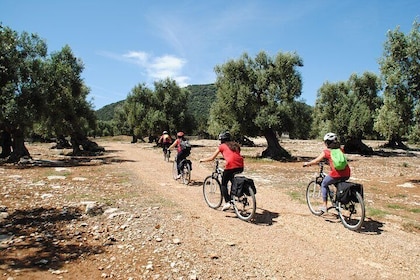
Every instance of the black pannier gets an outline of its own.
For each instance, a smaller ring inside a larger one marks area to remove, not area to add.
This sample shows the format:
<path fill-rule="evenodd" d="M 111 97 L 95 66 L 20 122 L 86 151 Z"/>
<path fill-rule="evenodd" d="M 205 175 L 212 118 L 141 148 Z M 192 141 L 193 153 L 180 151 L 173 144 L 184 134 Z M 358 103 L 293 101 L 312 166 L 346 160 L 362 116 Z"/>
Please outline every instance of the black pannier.
<path fill-rule="evenodd" d="M 244 177 L 245 176 L 236 176 L 233 181 L 231 189 L 231 195 L 239 197 L 243 195 L 244 193 L 249 196 L 250 195 L 249 191 L 249 187 L 251 187 L 254 193 L 255 194 L 256 194 L 256 190 L 254 182 L 252 179 Z"/>
<path fill-rule="evenodd" d="M 349 203 L 350 201 L 357 202 L 356 194 L 354 193 L 359 192 L 363 199 L 363 185 L 357 183 L 349 182 L 340 182 L 336 184 L 337 190 L 336 198 L 338 202 L 345 204 Z"/>

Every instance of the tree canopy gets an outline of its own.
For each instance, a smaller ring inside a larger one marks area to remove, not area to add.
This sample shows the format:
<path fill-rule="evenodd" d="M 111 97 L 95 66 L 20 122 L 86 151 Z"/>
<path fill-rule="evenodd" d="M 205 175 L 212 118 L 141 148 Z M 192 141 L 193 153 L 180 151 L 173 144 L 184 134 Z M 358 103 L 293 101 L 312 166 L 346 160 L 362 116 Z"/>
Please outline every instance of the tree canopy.
<path fill-rule="evenodd" d="M 406 136 L 416 139 L 420 139 L 420 106 L 419 102 L 420 88 L 420 24 L 415 21 L 409 34 L 405 34 L 399 30 L 399 27 L 387 33 L 387 40 L 384 44 L 384 51 L 383 56 L 379 62 L 381 71 L 381 75 L 384 85 L 384 105 L 380 108 L 375 125 L 375 129 L 388 140 L 391 146 L 403 146 L 402 142 L 402 138 Z"/>
<path fill-rule="evenodd" d="M 144 84 L 136 85 L 128 95 L 123 106 L 123 112 L 118 112 L 120 121 L 124 121 L 124 114 L 128 123 L 121 125 L 127 125 L 130 131 L 134 136 L 142 138 L 145 137 L 159 135 L 165 130 L 174 133 L 179 130 L 187 131 L 191 131 L 191 127 L 187 124 L 188 116 L 186 112 L 187 108 L 186 106 L 189 92 L 185 89 L 181 89 L 174 80 L 168 78 L 154 83 L 154 90 L 147 88 Z"/>
<path fill-rule="evenodd" d="M 82 62 L 74 56 L 69 46 L 64 46 L 61 51 L 56 52 L 48 56 L 46 43 L 38 35 L 25 32 L 19 34 L 7 27 L 0 26 L 0 88 L 1 92 L 0 103 L 1 108 L 0 117 L 0 123 L 5 131 L 11 134 L 13 141 L 13 151 L 10 157 L 11 162 L 17 160 L 21 157 L 30 155 L 24 144 L 24 135 L 30 132 L 46 136 L 53 136 L 69 135 L 76 136 L 86 135 L 87 131 L 95 127 L 95 118 L 92 106 L 86 99 L 89 89 L 85 86 L 81 76 L 84 67 Z"/>
<path fill-rule="evenodd" d="M 376 109 L 380 107 L 381 103 L 381 98 L 379 97 L 380 85 L 380 80 L 374 73 L 366 72 L 359 76 L 356 74 L 352 74 L 348 81 L 333 83 L 328 82 L 324 83 L 318 91 L 318 95 L 314 110 L 313 134 L 321 138 L 328 132 L 332 131 L 340 135 L 342 142 L 345 142 L 346 151 L 367 154 L 372 151 L 360 141 L 365 138 L 373 138 L 375 133 L 373 129 Z"/>
<path fill-rule="evenodd" d="M 262 51 L 253 59 L 246 53 L 236 60 L 230 60 L 224 64 L 215 67 L 216 76 L 217 98 L 210 111 L 209 126 L 209 133 L 216 135 L 224 130 L 229 130 L 234 135 L 265 136 L 268 146 L 262 156 L 276 159 L 287 158 L 291 155 L 279 145 L 277 134 L 281 134 L 291 128 L 290 104 L 301 94 L 302 85 L 301 76 L 296 67 L 304 66 L 302 60 L 296 53 L 278 53 L 275 57 L 271 57 Z"/>

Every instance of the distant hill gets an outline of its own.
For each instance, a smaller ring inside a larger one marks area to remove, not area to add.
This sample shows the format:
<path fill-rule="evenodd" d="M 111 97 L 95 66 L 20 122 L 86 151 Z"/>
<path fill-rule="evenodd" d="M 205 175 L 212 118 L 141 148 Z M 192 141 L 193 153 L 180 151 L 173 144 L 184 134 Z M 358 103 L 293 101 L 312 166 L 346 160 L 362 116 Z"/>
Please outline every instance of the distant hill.
<path fill-rule="evenodd" d="M 188 113 L 196 120 L 200 121 L 198 122 L 206 121 L 208 117 L 210 108 L 212 104 L 216 98 L 216 88 L 214 84 L 206 84 L 204 85 L 190 85 L 186 87 L 190 92 L 190 97 L 187 106 Z M 123 104 L 126 100 L 122 100 L 105 106 L 98 110 L 96 110 L 96 113 L 98 120 L 109 121 L 113 119 L 114 113 L 116 107 Z"/>
<path fill-rule="evenodd" d="M 216 86 L 213 84 L 208 84 L 204 85 L 191 85 L 186 87 L 190 92 L 190 97 L 187 106 L 187 111 L 196 121 L 200 122 L 207 121 L 209 115 L 209 111 L 212 104 L 216 98 Z"/>
<path fill-rule="evenodd" d="M 98 120 L 105 121 L 110 121 L 113 119 L 114 113 L 116 107 L 123 104 L 126 101 L 124 100 L 113 103 L 105 106 L 100 109 L 95 111 Z"/>

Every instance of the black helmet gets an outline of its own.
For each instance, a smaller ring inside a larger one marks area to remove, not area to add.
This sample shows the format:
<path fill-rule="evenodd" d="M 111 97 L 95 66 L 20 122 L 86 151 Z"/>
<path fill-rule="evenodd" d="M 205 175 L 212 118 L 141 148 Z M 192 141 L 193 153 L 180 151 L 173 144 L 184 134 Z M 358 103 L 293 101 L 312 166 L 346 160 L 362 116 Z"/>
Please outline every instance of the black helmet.
<path fill-rule="evenodd" d="M 219 140 L 223 142 L 228 141 L 232 140 L 231 139 L 231 134 L 228 132 L 230 131 L 226 131 L 219 134 Z"/>

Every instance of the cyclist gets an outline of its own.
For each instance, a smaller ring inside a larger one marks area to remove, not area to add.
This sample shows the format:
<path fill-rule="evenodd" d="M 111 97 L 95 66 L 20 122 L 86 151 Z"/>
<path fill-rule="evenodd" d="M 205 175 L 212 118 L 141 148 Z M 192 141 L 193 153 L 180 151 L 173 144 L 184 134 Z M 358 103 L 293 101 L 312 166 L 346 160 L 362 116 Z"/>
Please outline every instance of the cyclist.
<path fill-rule="evenodd" d="M 177 139 L 170 145 L 169 150 L 175 147 L 177 147 L 177 158 L 176 156 L 177 168 L 178 174 L 177 179 L 181 178 L 181 168 L 180 164 L 182 160 L 186 159 L 189 155 L 191 150 L 183 149 L 181 143 L 182 141 L 186 141 L 184 134 L 184 132 L 180 131 L 177 134 Z"/>
<path fill-rule="evenodd" d="M 231 198 L 228 192 L 227 185 L 229 181 L 232 183 L 235 174 L 243 172 L 244 168 L 244 160 L 240 153 L 241 149 L 239 143 L 231 140 L 231 135 L 227 130 L 219 135 L 219 139 L 221 143 L 216 150 L 210 157 L 201 159 L 200 158 L 200 162 L 212 161 L 216 158 L 219 153 L 221 153 L 226 161 L 225 168 L 222 177 L 221 188 L 225 203 L 222 208 L 222 212 L 228 210 L 231 206 Z"/>
<path fill-rule="evenodd" d="M 323 159 L 327 159 L 330 167 L 330 172 L 323 180 L 321 184 L 321 190 L 323 202 L 323 206 L 318 209 L 324 213 L 327 212 L 327 186 L 339 182 L 349 180 L 351 172 L 350 168 L 348 164 L 346 166 L 343 170 L 336 170 L 332 162 L 331 153 L 330 149 L 339 148 L 344 152 L 341 148 L 337 138 L 337 134 L 329 132 L 324 137 L 324 143 L 326 147 L 317 158 L 303 164 L 304 167 L 316 164 L 323 160 Z"/>
<path fill-rule="evenodd" d="M 168 149 L 172 143 L 172 139 L 170 135 L 169 135 L 167 131 L 163 131 L 163 132 L 158 141 L 158 145 L 159 144 L 161 145 L 163 149 L 163 152 L 165 155 Z"/>

